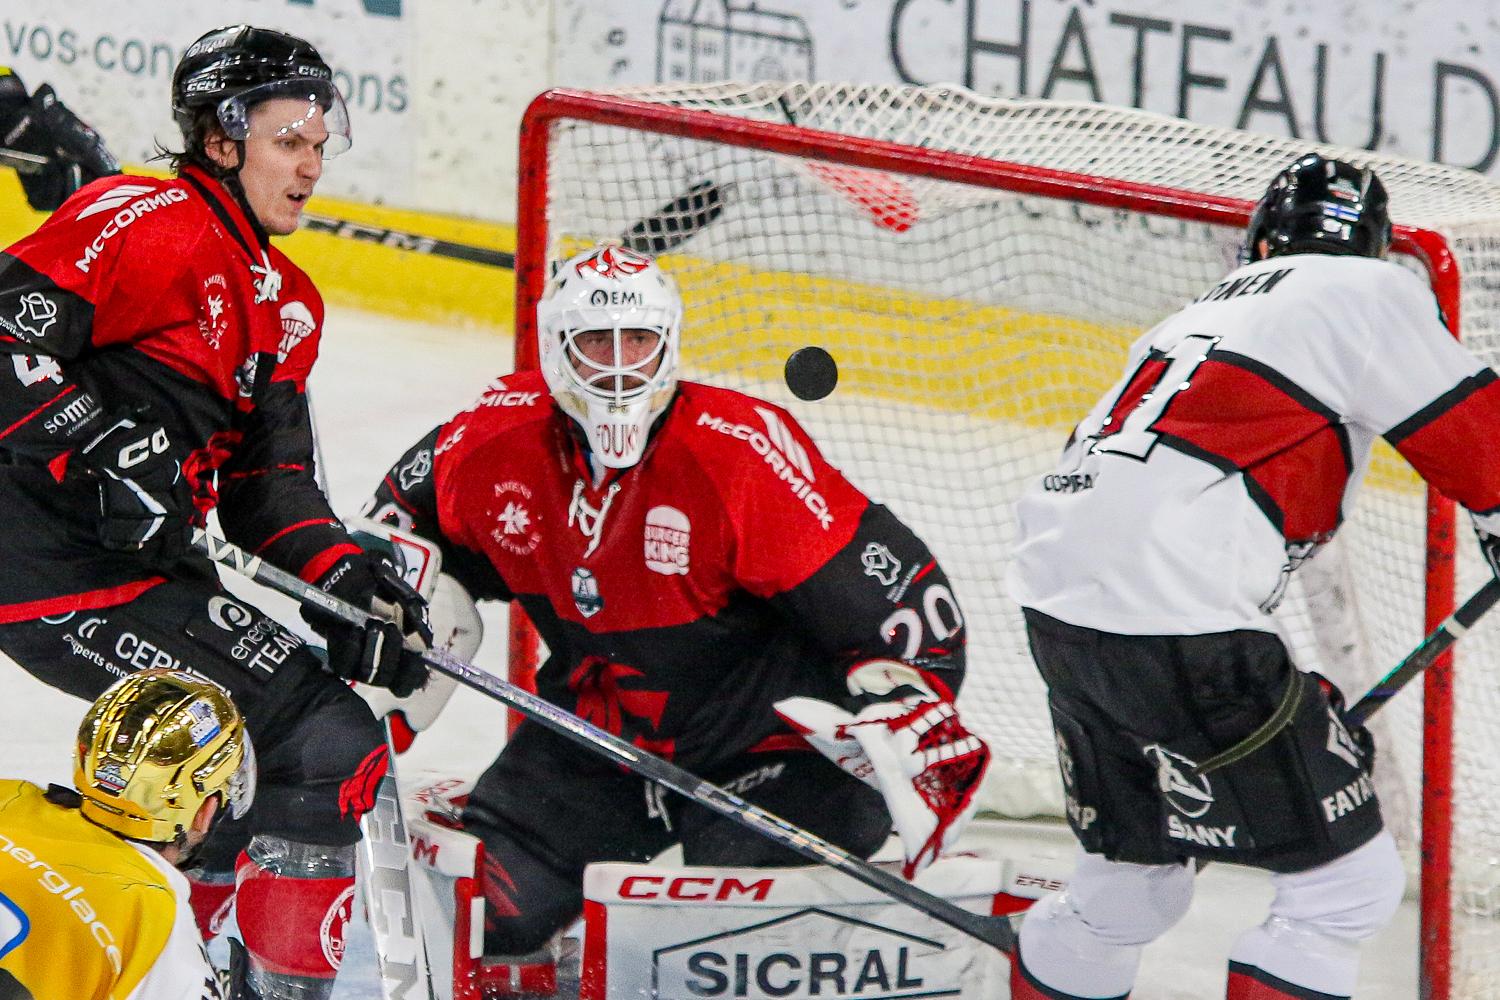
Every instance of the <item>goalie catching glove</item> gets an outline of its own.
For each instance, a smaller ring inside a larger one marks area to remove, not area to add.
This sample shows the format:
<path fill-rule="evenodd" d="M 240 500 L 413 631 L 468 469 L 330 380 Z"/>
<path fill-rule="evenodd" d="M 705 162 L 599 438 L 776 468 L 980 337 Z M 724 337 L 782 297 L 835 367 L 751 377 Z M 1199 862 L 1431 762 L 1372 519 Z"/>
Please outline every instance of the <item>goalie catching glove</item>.
<path fill-rule="evenodd" d="M 849 674 L 849 689 L 857 698 L 882 697 L 853 713 L 827 702 L 807 697 L 788 698 L 774 704 L 777 714 L 842 769 L 882 792 L 903 847 L 903 875 L 909 880 L 955 843 L 977 808 L 975 794 L 990 762 L 988 746 L 964 726 L 952 701 L 937 694 L 913 666 L 895 661 L 870 661 Z"/>

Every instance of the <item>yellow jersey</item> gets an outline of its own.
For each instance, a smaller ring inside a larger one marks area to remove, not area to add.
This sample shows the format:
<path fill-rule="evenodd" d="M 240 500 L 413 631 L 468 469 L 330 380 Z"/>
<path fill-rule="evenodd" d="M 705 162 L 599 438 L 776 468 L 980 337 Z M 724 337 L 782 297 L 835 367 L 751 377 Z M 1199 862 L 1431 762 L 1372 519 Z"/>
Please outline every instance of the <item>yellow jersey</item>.
<path fill-rule="evenodd" d="M 188 903 L 189 887 L 186 878 L 151 848 L 122 839 L 85 819 L 78 810 L 48 802 L 41 787 L 25 781 L 0 779 L 0 996 L 32 997 L 36 1000 L 219 1000 L 220 993 Z"/>

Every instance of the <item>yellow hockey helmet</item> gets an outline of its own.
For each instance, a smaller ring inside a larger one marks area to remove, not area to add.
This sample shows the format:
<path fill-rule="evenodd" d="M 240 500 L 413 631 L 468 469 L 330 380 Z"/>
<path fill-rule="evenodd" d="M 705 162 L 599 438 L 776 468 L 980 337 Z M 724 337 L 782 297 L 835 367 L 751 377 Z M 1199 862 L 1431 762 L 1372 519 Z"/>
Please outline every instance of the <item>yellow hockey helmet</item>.
<path fill-rule="evenodd" d="M 152 669 L 139 671 L 115 683 L 92 704 L 78 730 L 73 781 L 82 798 L 81 812 L 95 823 L 126 838 L 156 843 L 173 842 L 188 829 L 205 798 L 221 795 L 220 807 L 236 819 L 245 814 L 253 800 L 256 778 L 255 755 L 242 718 L 223 687 L 183 671 Z"/>

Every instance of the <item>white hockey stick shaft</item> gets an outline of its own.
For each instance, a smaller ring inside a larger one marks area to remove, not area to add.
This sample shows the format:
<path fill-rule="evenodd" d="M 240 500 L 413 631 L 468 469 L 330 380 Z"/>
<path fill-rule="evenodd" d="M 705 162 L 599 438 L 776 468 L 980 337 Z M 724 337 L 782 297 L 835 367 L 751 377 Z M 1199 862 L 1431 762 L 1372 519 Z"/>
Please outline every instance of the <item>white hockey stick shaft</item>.
<path fill-rule="evenodd" d="M 360 819 L 362 838 L 356 852 L 357 871 L 364 896 L 374 943 L 383 1000 L 431 1000 L 434 996 L 421 917 L 412 884 L 412 855 L 395 772 L 395 752 L 388 718 L 383 721 L 390 755 L 387 771 L 378 786 L 374 807 Z"/>
<path fill-rule="evenodd" d="M 515 708 L 529 718 L 592 751 L 609 758 L 642 777 L 678 793 L 815 862 L 829 866 L 953 928 L 1007 952 L 1014 952 L 1015 934 L 1007 918 L 974 913 L 918 887 L 855 856 L 724 789 L 603 730 L 532 693 L 439 650 L 430 650 L 422 656 L 428 667 Z M 371 615 L 201 529 L 194 529 L 194 547 L 215 562 L 351 624 L 364 624 Z"/>

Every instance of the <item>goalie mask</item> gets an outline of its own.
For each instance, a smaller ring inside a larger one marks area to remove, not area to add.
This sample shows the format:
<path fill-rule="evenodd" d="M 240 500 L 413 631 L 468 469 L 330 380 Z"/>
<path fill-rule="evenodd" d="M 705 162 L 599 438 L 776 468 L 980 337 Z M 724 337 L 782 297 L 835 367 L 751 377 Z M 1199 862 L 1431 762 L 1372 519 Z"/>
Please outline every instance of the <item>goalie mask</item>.
<path fill-rule="evenodd" d="M 185 672 L 155 669 L 139 671 L 113 684 L 90 708 L 78 730 L 73 783 L 82 797 L 81 811 L 87 819 L 125 838 L 155 843 L 171 843 L 185 834 L 205 799 L 220 795 L 220 813 L 238 819 L 247 812 L 253 799 L 256 781 L 255 757 L 243 719 L 223 688 Z"/>
<path fill-rule="evenodd" d="M 651 258 L 618 246 L 600 246 L 564 261 L 538 304 L 537 321 L 541 367 L 550 392 L 561 409 L 581 427 L 593 454 L 604 467 L 622 469 L 635 465 L 644 453 L 651 425 L 668 405 L 676 388 L 682 303 L 674 283 Z"/>
<path fill-rule="evenodd" d="M 1247 262 L 1263 259 L 1259 246 L 1261 239 L 1267 242 L 1266 257 L 1295 253 L 1320 253 L 1380 258 L 1386 255 L 1392 232 L 1386 191 L 1373 171 L 1339 160 L 1308 153 L 1276 176 L 1255 208 L 1248 227 L 1246 245 L 1241 257 Z"/>

